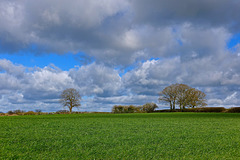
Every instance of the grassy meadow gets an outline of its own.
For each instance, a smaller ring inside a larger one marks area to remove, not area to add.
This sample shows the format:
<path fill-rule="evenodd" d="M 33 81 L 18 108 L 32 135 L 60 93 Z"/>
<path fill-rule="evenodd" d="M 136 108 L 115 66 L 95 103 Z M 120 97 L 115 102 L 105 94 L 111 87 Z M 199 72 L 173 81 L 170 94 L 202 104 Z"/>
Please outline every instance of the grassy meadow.
<path fill-rule="evenodd" d="M 236 113 L 147 113 L 125 114 L 92 114 L 52 115 L 16 116 L 8 116 L 0 117 L 0 159 L 240 159 L 240 114 Z"/>

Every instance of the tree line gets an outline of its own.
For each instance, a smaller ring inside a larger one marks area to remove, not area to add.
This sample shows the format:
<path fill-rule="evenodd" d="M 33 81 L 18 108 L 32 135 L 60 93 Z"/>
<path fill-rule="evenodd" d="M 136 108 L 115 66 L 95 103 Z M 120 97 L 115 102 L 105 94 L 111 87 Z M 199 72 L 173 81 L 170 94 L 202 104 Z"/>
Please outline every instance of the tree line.
<path fill-rule="evenodd" d="M 173 84 L 165 88 L 159 93 L 159 97 L 158 99 L 160 103 L 164 103 L 169 105 L 170 111 L 174 111 L 197 112 L 223 112 L 240 113 L 240 107 L 233 107 L 229 109 L 225 109 L 224 107 L 209 107 L 205 108 L 206 104 L 206 98 L 205 100 L 206 94 L 199 90 L 189 86 L 185 84 L 180 84 L 176 83 L 178 84 Z M 60 102 L 61 102 L 63 106 L 68 108 L 69 112 L 66 110 L 61 110 L 56 112 L 56 114 L 61 114 L 72 113 L 72 108 L 77 108 L 81 106 L 81 97 L 79 93 L 75 88 L 69 88 L 64 90 L 61 94 Z M 114 113 L 141 113 L 148 112 L 146 113 L 154 112 L 158 106 L 154 103 L 147 103 L 141 106 L 128 105 L 122 106 L 124 105 L 117 105 L 113 106 L 112 111 Z M 43 114 L 42 110 L 30 111 L 26 112 L 21 110 L 17 110 L 13 111 L 9 111 L 7 114 L 12 115 L 10 114 L 25 115 L 30 115 Z M 6 115 L 2 112 L 0 112 L 0 115 Z M 158 110 L 161 112 L 166 110 Z"/>
<path fill-rule="evenodd" d="M 160 103 L 165 103 L 169 104 L 170 108 L 170 110 L 176 110 L 176 106 L 179 106 L 180 109 L 202 107 L 207 106 L 205 96 L 206 98 L 206 94 L 199 90 L 191 87 L 185 84 L 180 84 L 176 83 L 178 84 L 173 84 L 165 88 L 159 93 L 159 97 L 158 99 Z M 73 108 L 76 107 L 80 107 L 80 103 L 81 97 L 79 93 L 76 89 L 72 88 L 68 88 L 63 91 L 61 95 L 60 102 L 61 102 L 63 106 L 68 108 L 70 113 L 71 113 Z M 137 107 L 132 105 L 128 106 L 123 106 L 121 105 L 117 106 L 113 106 L 112 111 L 112 112 L 117 113 L 123 113 L 144 112 L 151 112 L 155 110 L 158 106 L 156 104 L 152 103 L 148 103 L 144 105 Z"/>

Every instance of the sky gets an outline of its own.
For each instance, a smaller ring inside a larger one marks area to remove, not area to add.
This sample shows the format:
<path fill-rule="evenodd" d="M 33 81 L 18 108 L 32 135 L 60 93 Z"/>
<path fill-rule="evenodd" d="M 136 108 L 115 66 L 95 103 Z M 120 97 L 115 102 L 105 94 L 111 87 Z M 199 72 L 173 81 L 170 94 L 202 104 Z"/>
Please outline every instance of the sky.
<path fill-rule="evenodd" d="M 0 0 L 0 111 L 5 112 L 12 110 L 21 109 L 27 111 L 39 109 L 46 112 L 64 109 L 59 102 L 60 93 L 67 88 L 76 88 L 82 97 L 80 111 L 104 111 L 109 112 L 114 105 L 142 105 L 148 102 L 158 103 L 159 109 L 168 107 L 158 101 L 158 93 L 166 87 L 175 83 L 183 83 L 203 91 L 206 95 L 208 106 L 218 106 L 229 107 L 240 106 L 240 0 L 182 0 L 181 3 L 177 0 L 70 0 Z"/>

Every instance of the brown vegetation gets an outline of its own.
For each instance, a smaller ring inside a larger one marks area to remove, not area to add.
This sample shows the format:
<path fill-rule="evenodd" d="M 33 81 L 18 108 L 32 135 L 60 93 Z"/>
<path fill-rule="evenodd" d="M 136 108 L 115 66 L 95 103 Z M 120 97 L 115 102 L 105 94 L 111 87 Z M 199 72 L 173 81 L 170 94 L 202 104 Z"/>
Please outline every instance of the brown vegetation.
<path fill-rule="evenodd" d="M 176 110 L 176 105 L 178 105 L 180 109 L 193 108 L 199 107 L 203 107 L 207 105 L 205 102 L 206 102 L 206 98 L 205 100 L 206 94 L 201 91 L 184 84 L 174 84 L 164 88 L 164 90 L 163 91 L 159 93 L 159 101 L 161 102 L 168 103 L 170 106 L 170 110 Z"/>
<path fill-rule="evenodd" d="M 126 104 L 126 106 L 118 105 L 113 106 L 112 111 L 112 113 L 142 113 L 146 112 L 148 113 L 152 112 L 157 108 L 159 107 L 154 103 L 146 103 L 145 105 L 141 106 L 135 106 L 131 105 L 127 106 Z"/>

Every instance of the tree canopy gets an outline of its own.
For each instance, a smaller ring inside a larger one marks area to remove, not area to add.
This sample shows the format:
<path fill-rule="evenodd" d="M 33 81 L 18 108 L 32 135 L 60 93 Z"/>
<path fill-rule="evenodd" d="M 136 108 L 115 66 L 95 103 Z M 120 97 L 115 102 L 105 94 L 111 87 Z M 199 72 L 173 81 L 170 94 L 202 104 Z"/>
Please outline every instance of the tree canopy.
<path fill-rule="evenodd" d="M 180 109 L 185 109 L 186 107 L 190 108 L 201 107 L 208 105 L 204 102 L 206 102 L 205 96 L 206 98 L 206 94 L 201 91 L 191 87 L 185 84 L 173 84 L 163 89 L 163 91 L 159 93 L 159 101 L 162 102 L 167 103 L 170 105 L 170 109 L 173 110 L 177 109 L 176 108 L 176 105 L 178 105 Z"/>

